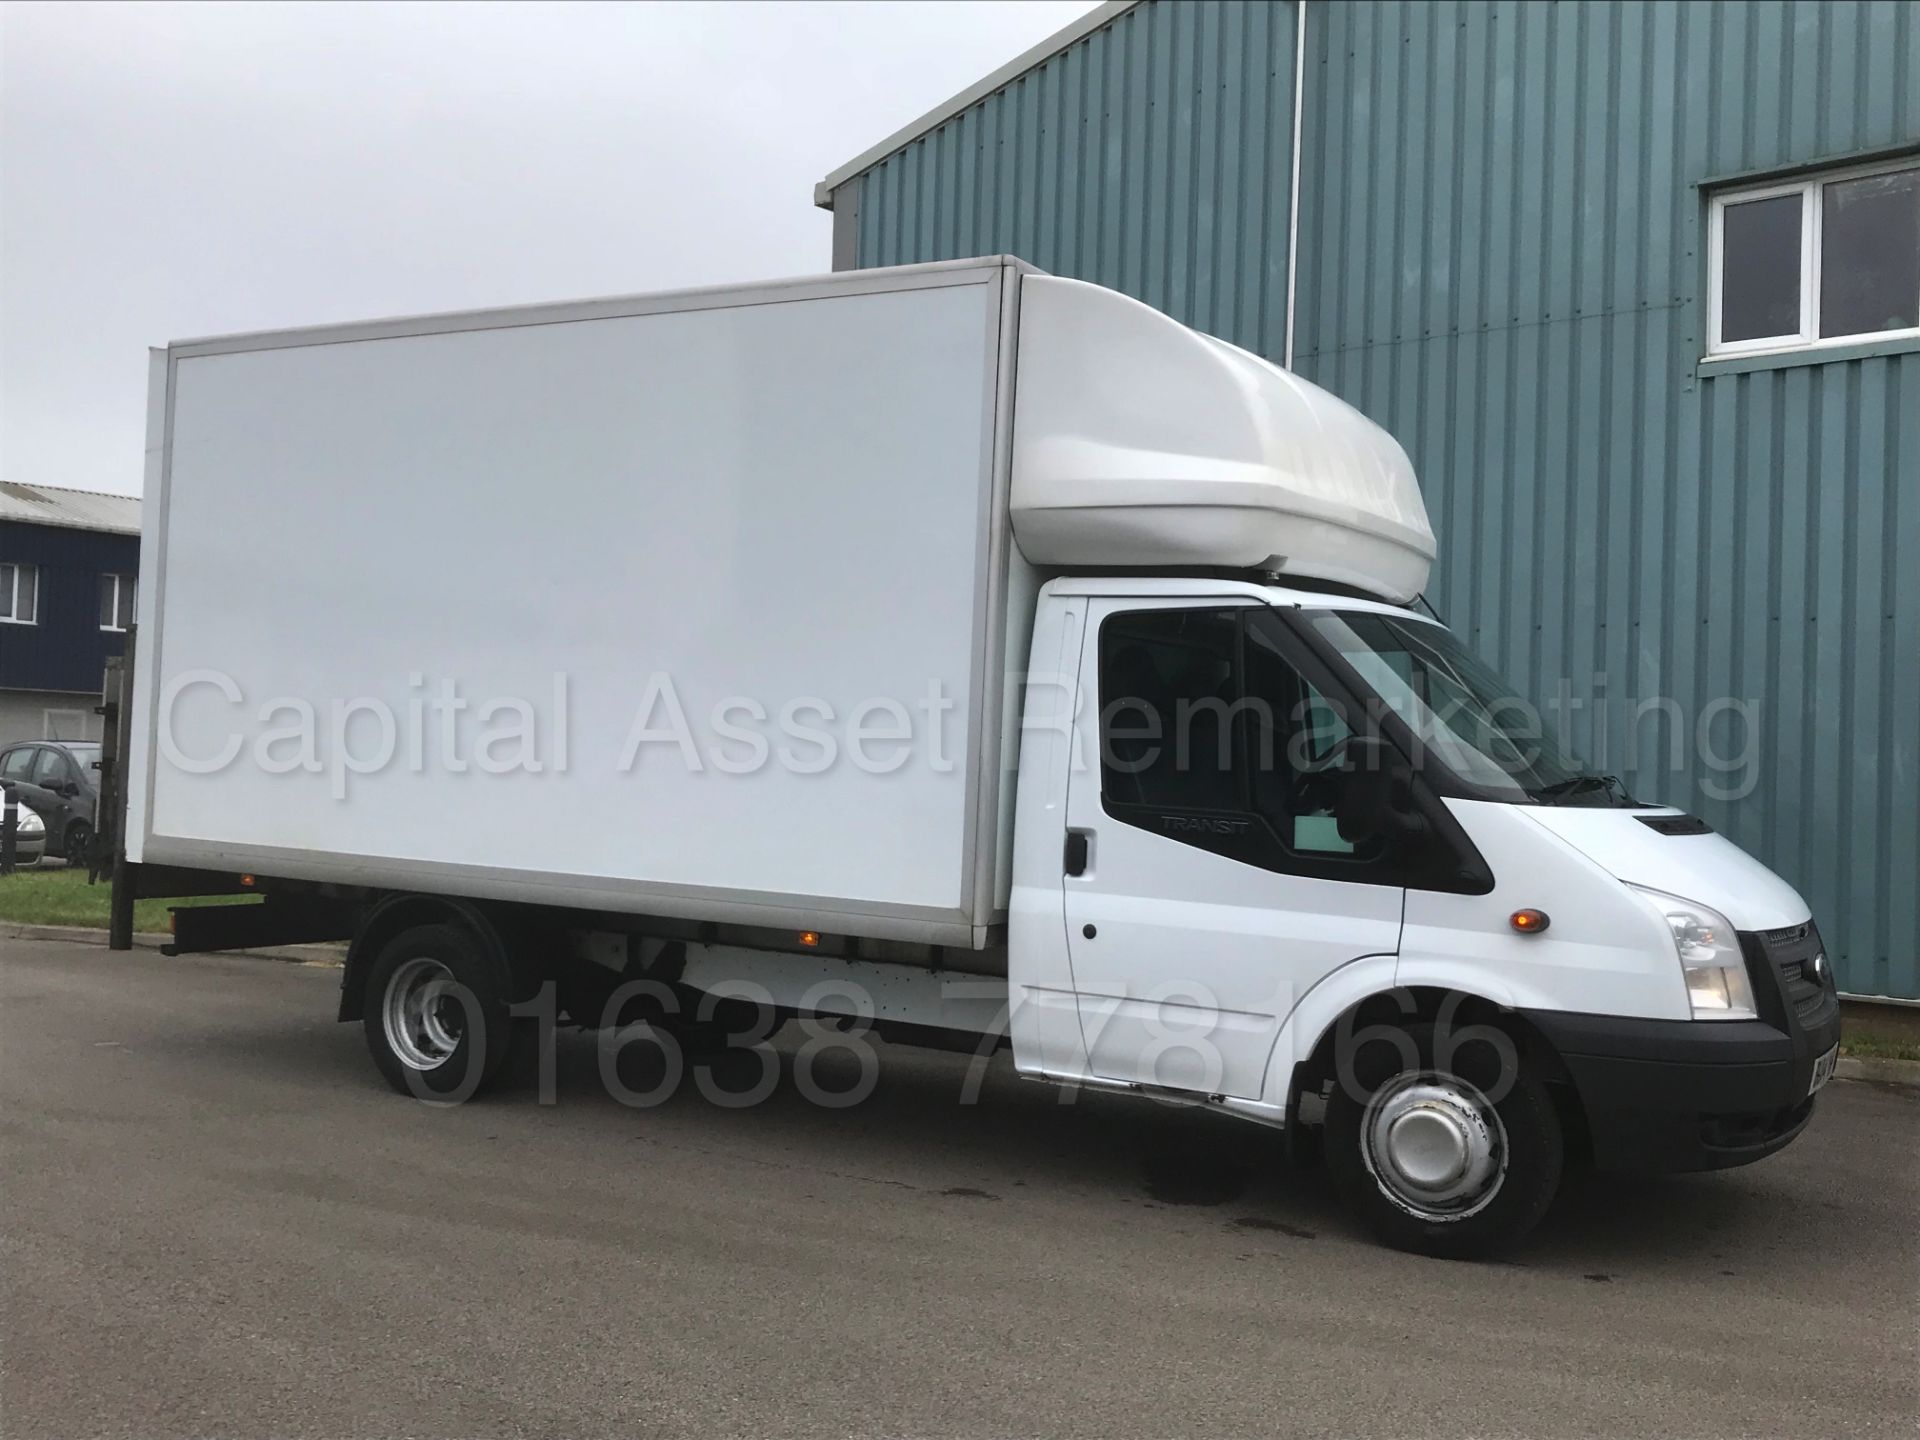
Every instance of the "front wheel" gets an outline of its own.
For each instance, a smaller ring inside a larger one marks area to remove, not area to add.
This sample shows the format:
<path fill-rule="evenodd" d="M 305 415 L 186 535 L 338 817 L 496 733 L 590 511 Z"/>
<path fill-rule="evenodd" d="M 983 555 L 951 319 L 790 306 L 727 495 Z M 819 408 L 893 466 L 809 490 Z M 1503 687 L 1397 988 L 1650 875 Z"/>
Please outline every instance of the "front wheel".
<path fill-rule="evenodd" d="M 62 850 L 63 857 L 70 867 L 88 863 L 93 840 L 93 828 L 90 822 L 83 819 L 76 819 L 69 825 L 64 834 Z"/>
<path fill-rule="evenodd" d="M 1422 1025 L 1399 1030 L 1373 1030 L 1355 1041 L 1328 1100 L 1324 1135 L 1329 1171 L 1338 1190 L 1386 1243 L 1400 1249 L 1447 1258 L 1475 1258 L 1516 1243 L 1541 1219 L 1559 1187 L 1564 1157 L 1563 1130 L 1551 1096 L 1520 1050 L 1503 1036 L 1473 1039 L 1439 1056 L 1433 1027 Z"/>
<path fill-rule="evenodd" d="M 376 1066 L 395 1089 L 429 1101 L 458 1103 L 478 1092 L 498 1073 L 508 1058 L 513 1032 L 503 978 L 475 940 L 460 927 L 442 924 L 419 926 L 400 933 L 384 944 L 368 973 L 362 1014 L 364 1033 Z"/>

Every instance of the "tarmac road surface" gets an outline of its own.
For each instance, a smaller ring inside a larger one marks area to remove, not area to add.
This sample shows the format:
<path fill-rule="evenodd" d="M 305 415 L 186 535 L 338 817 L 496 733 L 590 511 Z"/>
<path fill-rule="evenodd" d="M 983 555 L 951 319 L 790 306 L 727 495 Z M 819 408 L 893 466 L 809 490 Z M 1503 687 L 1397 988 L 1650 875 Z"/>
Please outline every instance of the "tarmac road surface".
<path fill-rule="evenodd" d="M 852 1109 L 811 1103 L 794 1078 L 802 1035 L 782 1034 L 783 1077 L 764 1104 L 729 1108 L 685 1084 L 664 1104 L 628 1109 L 601 1083 L 595 1037 L 564 1030 L 556 1040 L 554 1105 L 539 1103 L 537 1076 L 462 1109 L 435 1109 L 392 1094 L 375 1074 L 357 1027 L 332 1021 L 339 971 L 259 960 L 118 955 L 71 943 L 0 941 L 0 1301 L 0 1432 L 9 1437 L 108 1435 L 1258 1435 L 1913 1435 L 1920 1401 L 1920 1093 L 1836 1081 L 1802 1140 L 1759 1166 L 1710 1176 L 1577 1183 L 1509 1263 L 1447 1264 L 1378 1248 L 1338 1208 L 1320 1174 L 1288 1172 L 1271 1134 L 1224 1117 L 1025 1084 L 998 1058 L 973 1106 L 959 1104 L 969 1058 L 882 1047 L 878 1089 Z M 634 1087 L 658 1080 L 657 1049 L 638 1040 L 616 1073 Z M 812 1061 L 814 1079 L 843 1089 L 859 1076 L 853 1056 L 827 1052 Z"/>

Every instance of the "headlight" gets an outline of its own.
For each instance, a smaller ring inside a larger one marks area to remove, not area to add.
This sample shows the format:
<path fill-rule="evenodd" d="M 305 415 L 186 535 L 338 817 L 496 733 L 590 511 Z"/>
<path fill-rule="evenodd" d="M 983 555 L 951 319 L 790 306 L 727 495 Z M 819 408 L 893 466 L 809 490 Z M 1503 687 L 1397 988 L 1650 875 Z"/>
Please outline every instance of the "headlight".
<path fill-rule="evenodd" d="M 17 807 L 16 833 L 23 836 L 41 834 L 44 830 L 44 822 L 36 812 L 23 804 Z"/>
<path fill-rule="evenodd" d="M 1631 886 L 1652 904 L 1669 926 L 1686 983 L 1694 1019 L 1749 1019 L 1757 1017 L 1753 992 L 1734 929 L 1726 918 L 1707 906 L 1641 886 Z"/>

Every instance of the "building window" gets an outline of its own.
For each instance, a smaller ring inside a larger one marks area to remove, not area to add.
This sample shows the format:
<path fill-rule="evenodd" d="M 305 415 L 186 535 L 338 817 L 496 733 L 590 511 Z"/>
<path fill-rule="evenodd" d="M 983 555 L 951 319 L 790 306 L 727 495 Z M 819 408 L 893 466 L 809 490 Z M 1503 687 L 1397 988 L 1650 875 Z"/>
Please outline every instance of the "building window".
<path fill-rule="evenodd" d="M 44 709 L 43 714 L 43 739 L 63 741 L 87 741 L 88 715 L 84 710 L 64 709 Z M 58 752 L 44 751 L 43 756 L 59 754 Z"/>
<path fill-rule="evenodd" d="M 1720 355 L 1823 347 L 1868 338 L 1920 337 L 1920 159 L 1834 171 L 1791 182 L 1726 191 L 1711 197 L 1709 219 L 1710 303 L 1709 354 Z"/>
<path fill-rule="evenodd" d="M 100 630 L 118 632 L 128 630 L 132 623 L 135 591 L 134 576 L 104 573 L 101 577 L 99 623 Z"/>
<path fill-rule="evenodd" d="M 0 563 L 0 622 L 32 625 L 37 622 L 38 573 L 35 566 L 10 562 Z"/>

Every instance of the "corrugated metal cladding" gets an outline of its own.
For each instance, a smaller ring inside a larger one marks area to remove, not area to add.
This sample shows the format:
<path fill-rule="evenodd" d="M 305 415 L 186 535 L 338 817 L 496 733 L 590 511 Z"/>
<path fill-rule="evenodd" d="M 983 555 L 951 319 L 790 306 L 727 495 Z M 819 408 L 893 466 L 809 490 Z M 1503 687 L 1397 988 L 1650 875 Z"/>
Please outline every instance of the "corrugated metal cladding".
<path fill-rule="evenodd" d="M 1207 2 L 1138 6 L 869 170 L 860 178 L 858 264 L 876 266 L 1008 252 L 1055 273 L 1082 277 L 1132 294 L 1191 323 L 1257 350 L 1277 352 L 1284 336 L 1295 29 L 1292 6 Z"/>
<path fill-rule="evenodd" d="M 1586 707 L 1567 726 L 1580 748 L 1627 774 L 1635 793 L 1689 807 L 1793 882 L 1813 905 L 1847 991 L 1920 998 L 1920 353 L 1714 374 L 1703 366 L 1706 201 L 1699 182 L 1920 141 L 1920 8 L 1902 3 L 1581 4 L 1310 3 L 1297 367 L 1388 425 L 1413 455 L 1443 547 L 1434 604 L 1527 693 L 1546 700 L 1565 682 Z"/>
<path fill-rule="evenodd" d="M 1920 345 L 1891 343 L 1826 357 L 1704 364 L 1706 195 L 1713 182 L 1920 145 L 1920 7 L 1900 1 L 1688 4 L 1309 0 L 1296 368 L 1392 428 L 1418 465 L 1443 548 L 1432 599 L 1448 620 L 1565 724 L 1581 748 L 1628 777 L 1636 793 L 1690 807 L 1794 882 L 1814 905 L 1846 991 L 1920 998 Z M 859 177 L 858 263 L 868 266 L 1009 250 L 1047 269 L 1116 285 L 1200 327 L 1277 358 L 1284 329 L 1293 8 L 1148 1 Z"/>

